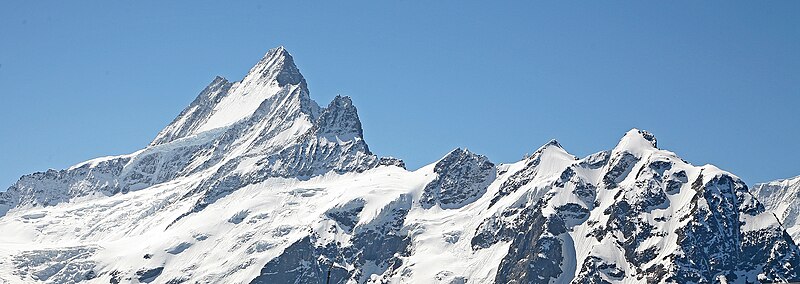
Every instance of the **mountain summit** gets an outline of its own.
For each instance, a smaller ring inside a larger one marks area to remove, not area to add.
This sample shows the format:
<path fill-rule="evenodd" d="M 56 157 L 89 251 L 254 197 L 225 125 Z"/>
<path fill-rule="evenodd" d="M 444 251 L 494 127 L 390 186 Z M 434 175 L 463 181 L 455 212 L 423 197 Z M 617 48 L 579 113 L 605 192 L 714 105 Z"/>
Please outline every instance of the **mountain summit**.
<path fill-rule="evenodd" d="M 712 165 L 696 166 L 657 146 L 655 135 L 635 128 L 623 135 L 616 147 L 581 158 L 574 156 L 553 139 L 519 162 L 497 165 L 487 157 L 464 149 L 455 149 L 429 165 L 409 172 L 400 159 L 376 157 L 365 143 L 357 109 L 349 97 L 338 96 L 323 108 L 311 99 L 306 82 L 287 51 L 282 46 L 269 51 L 240 82 L 217 77 L 144 149 L 125 155 L 93 159 L 65 169 L 24 175 L 0 197 L 0 282 L 7 283 L 389 283 L 739 283 L 800 281 L 800 249 L 790 233 L 796 234 L 796 207 L 780 200 L 797 195 L 795 180 L 758 186 L 755 196 L 739 178 Z"/>
<path fill-rule="evenodd" d="M 292 57 L 282 46 L 269 50 L 265 55 L 249 72 L 241 81 L 232 83 L 221 77 L 215 78 L 201 93 L 171 124 L 161 131 L 151 144 L 153 146 L 176 140 L 194 134 L 230 125 L 236 122 L 251 116 L 261 107 L 279 107 L 284 106 L 297 108 L 308 115 L 313 115 L 319 108 L 308 96 L 308 92 L 305 80 L 295 65 Z M 287 100 L 286 105 L 276 105 L 277 101 Z"/>
<path fill-rule="evenodd" d="M 378 160 L 369 150 L 363 139 L 361 126 L 356 109 L 348 97 L 336 97 L 328 108 L 322 108 L 310 98 L 306 83 L 288 52 L 282 46 L 270 50 L 241 81 L 231 82 L 217 76 L 179 116 L 156 136 L 148 147 L 132 154 L 91 160 L 61 171 L 54 170 L 24 176 L 5 193 L 0 193 L 0 215 L 13 208 L 49 206 L 78 199 L 114 195 L 138 190 L 173 180 L 190 176 L 199 178 L 201 184 L 184 197 L 191 198 L 205 194 L 198 206 L 227 193 L 238 187 L 272 177 L 292 177 L 305 178 L 330 172 L 362 171 L 377 166 Z"/>

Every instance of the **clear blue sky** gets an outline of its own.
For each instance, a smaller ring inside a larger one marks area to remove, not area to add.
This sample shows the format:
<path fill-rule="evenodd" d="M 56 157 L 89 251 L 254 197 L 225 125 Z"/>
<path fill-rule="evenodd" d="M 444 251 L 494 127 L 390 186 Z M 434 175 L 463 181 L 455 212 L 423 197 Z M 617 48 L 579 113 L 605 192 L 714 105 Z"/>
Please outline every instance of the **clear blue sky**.
<path fill-rule="evenodd" d="M 480 3 L 459 1 L 285 1 L 270 3 L 255 1 L 1 1 L 0 10 L 0 189 L 11 185 L 20 175 L 50 168 L 60 169 L 93 157 L 129 153 L 143 147 L 187 105 L 216 74 L 237 81 L 271 47 L 286 45 L 308 81 L 312 97 L 324 106 L 337 94 L 350 95 L 359 109 L 369 147 L 378 154 L 402 157 L 412 169 L 433 162 L 455 147 L 467 147 L 497 162 L 514 162 L 554 137 L 574 155 L 582 156 L 613 147 L 624 132 L 634 127 L 650 130 L 658 137 L 661 148 L 672 150 L 694 164 L 713 163 L 740 176 L 750 183 L 800 175 L 800 16 L 800 1 L 629 1 Z"/>

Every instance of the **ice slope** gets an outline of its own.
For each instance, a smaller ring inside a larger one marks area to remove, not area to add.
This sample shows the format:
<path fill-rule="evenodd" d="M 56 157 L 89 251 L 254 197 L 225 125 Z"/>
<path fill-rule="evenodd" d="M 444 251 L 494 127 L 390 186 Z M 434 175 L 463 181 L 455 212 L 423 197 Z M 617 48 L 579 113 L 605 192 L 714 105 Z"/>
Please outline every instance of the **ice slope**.
<path fill-rule="evenodd" d="M 324 109 L 311 100 L 306 84 L 286 50 L 281 47 L 271 50 L 239 83 L 217 78 L 146 148 L 128 155 L 93 159 L 64 170 L 26 175 L 0 197 L 0 283 L 324 283 L 329 274 L 332 283 L 704 283 L 726 281 L 730 283 L 800 281 L 800 250 L 776 217 L 748 189 L 738 177 L 710 165 L 696 166 L 657 146 L 655 136 L 635 128 L 624 135 L 615 148 L 578 159 L 552 140 L 518 163 L 494 164 L 487 157 L 459 148 L 431 164 L 414 171 L 405 170 L 401 159 L 375 157 L 366 146 L 356 109 L 348 97 L 337 97 Z"/>
<path fill-rule="evenodd" d="M 753 192 L 761 202 L 765 205 L 766 209 L 776 215 L 785 227 L 796 243 L 800 243 L 800 176 L 793 178 L 768 182 L 769 183 L 756 184 L 753 188 Z"/>

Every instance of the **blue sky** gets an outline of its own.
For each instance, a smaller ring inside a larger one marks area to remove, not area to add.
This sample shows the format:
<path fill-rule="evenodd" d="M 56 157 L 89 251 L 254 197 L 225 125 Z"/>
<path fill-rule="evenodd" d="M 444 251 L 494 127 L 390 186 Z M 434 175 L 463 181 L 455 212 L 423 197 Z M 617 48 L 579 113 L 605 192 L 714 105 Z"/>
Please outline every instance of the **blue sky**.
<path fill-rule="evenodd" d="M 238 81 L 269 48 L 285 45 L 308 81 L 312 97 L 324 106 L 337 94 L 351 96 L 359 110 L 369 147 L 378 154 L 398 156 L 413 169 L 436 160 L 455 147 L 466 147 L 497 162 L 514 162 L 554 137 L 574 155 L 582 156 L 613 147 L 624 132 L 634 127 L 650 130 L 658 137 L 661 148 L 672 150 L 694 164 L 712 163 L 752 183 L 800 175 L 800 113 L 800 1 L 741 2 L 727 1 L 616 1 L 562 2 L 508 1 L 503 4 L 456 1 L 283 1 L 275 4 L 258 1 L 4 1 L 0 3 L 0 134 L 0 188 L 10 186 L 20 175 L 50 168 L 60 169 L 94 157 L 130 153 L 143 147 L 165 126 L 217 75 Z"/>

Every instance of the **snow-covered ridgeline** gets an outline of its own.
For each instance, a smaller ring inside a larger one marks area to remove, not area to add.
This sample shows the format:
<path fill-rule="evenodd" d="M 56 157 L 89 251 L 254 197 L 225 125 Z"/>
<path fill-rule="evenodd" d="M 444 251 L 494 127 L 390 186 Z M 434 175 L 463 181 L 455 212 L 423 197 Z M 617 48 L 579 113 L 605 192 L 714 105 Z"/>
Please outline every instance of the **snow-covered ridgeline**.
<path fill-rule="evenodd" d="M 342 172 L 352 170 L 362 171 L 378 164 L 378 160 L 369 150 L 363 140 L 361 127 L 355 108 L 347 97 L 337 97 L 328 108 L 322 109 L 309 96 L 305 81 L 295 65 L 291 56 L 282 46 L 269 51 L 241 82 L 230 83 L 218 77 L 169 125 L 164 129 L 148 147 L 132 154 L 84 162 L 65 170 L 53 170 L 24 176 L 4 193 L 0 193 L 0 215 L 16 208 L 48 206 L 72 200 L 106 196 L 138 190 L 182 177 L 212 178 L 200 184 L 208 186 L 226 177 L 229 181 L 240 176 L 257 176 L 234 186 L 241 187 L 248 182 L 273 176 L 292 177 L 305 177 L 321 174 L 331 170 Z M 196 188 L 192 193 L 202 192 L 209 188 Z"/>
<path fill-rule="evenodd" d="M 785 189 L 757 188 L 758 200 L 738 177 L 710 165 L 693 166 L 673 153 L 658 148 L 654 135 L 635 128 L 624 135 L 615 148 L 578 159 L 552 140 L 521 161 L 509 164 L 493 164 L 487 157 L 458 148 L 437 161 L 414 171 L 405 170 L 402 160 L 373 156 L 364 140 L 357 112 L 349 97 L 337 97 L 324 109 L 311 100 L 305 82 L 284 47 L 273 49 L 238 83 L 216 78 L 146 149 L 127 155 L 90 160 L 65 170 L 27 175 L 0 196 L 0 232 L 14 232 L 0 235 L 0 281 L 12 283 L 42 282 L 269 283 L 324 283 L 330 269 L 331 283 L 509 283 L 539 283 L 770 282 L 800 279 L 800 251 L 780 222 L 791 219 L 787 205 L 777 201 L 786 197 Z"/>
<path fill-rule="evenodd" d="M 800 243 L 800 176 L 792 178 L 754 185 L 752 192 L 756 195 L 760 202 L 764 204 L 767 210 L 775 214 L 786 228 L 788 233 L 792 236 L 796 243 Z"/>

